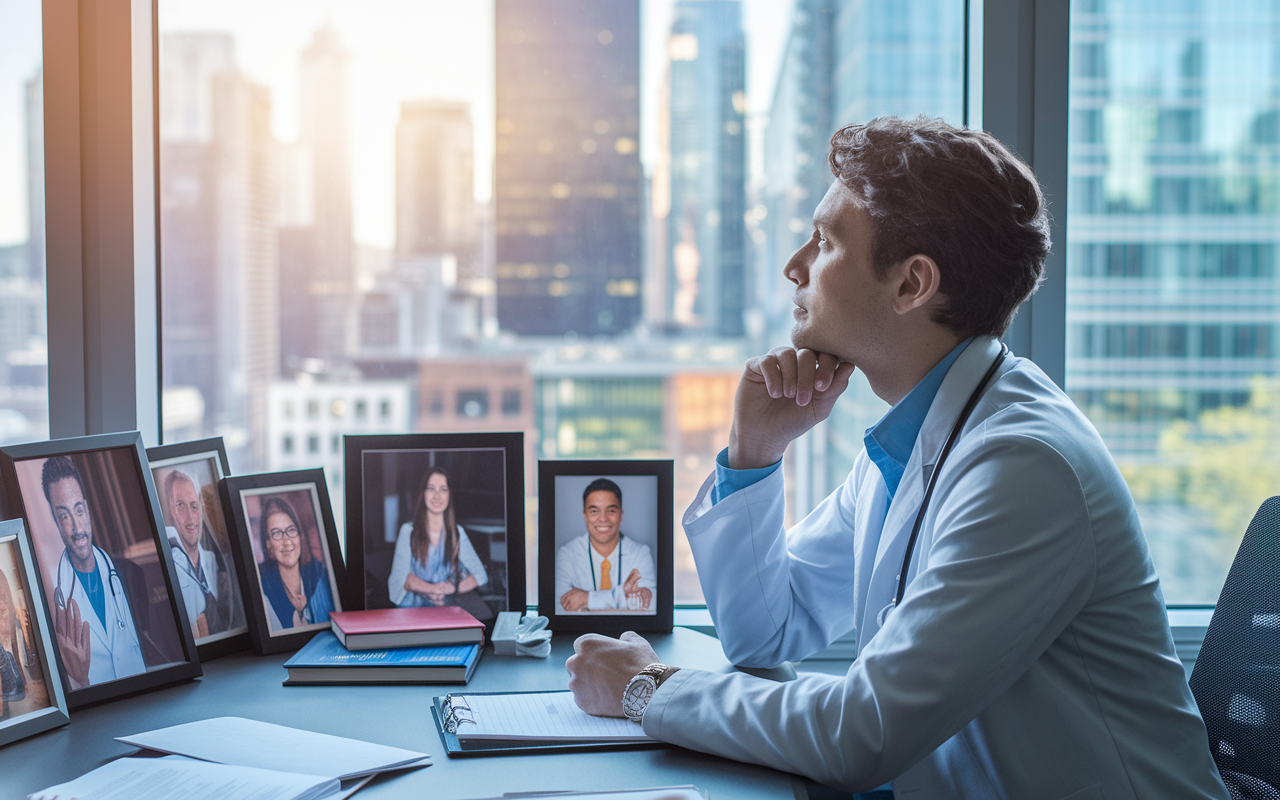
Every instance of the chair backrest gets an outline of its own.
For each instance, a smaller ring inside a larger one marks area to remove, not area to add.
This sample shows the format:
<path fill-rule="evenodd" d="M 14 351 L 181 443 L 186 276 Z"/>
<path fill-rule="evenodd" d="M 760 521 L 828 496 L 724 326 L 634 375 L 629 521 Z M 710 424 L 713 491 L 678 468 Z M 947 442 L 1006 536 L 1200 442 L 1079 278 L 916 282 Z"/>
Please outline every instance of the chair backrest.
<path fill-rule="evenodd" d="M 1190 678 L 1190 686 L 1206 725 L 1212 754 L 1233 798 L 1280 800 L 1280 496 L 1265 500 L 1250 524 L 1231 567 Z"/>

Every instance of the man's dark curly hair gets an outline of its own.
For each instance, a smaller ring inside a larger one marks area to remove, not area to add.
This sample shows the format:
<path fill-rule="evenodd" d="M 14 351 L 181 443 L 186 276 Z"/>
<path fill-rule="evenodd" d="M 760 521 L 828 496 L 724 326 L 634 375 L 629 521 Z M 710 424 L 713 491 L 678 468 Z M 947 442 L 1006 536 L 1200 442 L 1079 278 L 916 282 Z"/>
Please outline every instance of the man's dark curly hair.
<path fill-rule="evenodd" d="M 882 117 L 863 124 L 846 126 L 832 135 L 829 161 L 832 172 L 871 215 L 873 267 L 882 278 L 891 266 L 919 253 L 936 261 L 942 274 L 939 292 L 946 299 L 933 318 L 962 337 L 1005 334 L 1018 308 L 1040 285 L 1050 245 L 1049 225 L 1042 193 L 1032 170 L 989 133 L 951 126 L 940 119 Z"/>
<path fill-rule="evenodd" d="M 55 484 L 66 479 L 74 479 L 83 491 L 83 481 L 79 472 L 71 458 L 65 454 L 48 458 L 42 466 L 42 488 L 46 499 L 52 508 L 51 487 Z"/>

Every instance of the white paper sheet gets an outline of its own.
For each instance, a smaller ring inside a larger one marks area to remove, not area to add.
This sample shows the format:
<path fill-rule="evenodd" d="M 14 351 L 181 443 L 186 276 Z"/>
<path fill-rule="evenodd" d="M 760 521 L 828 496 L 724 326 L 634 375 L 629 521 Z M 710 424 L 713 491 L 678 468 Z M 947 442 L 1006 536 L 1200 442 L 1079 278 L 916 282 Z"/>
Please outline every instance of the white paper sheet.
<path fill-rule="evenodd" d="M 28 800 L 202 800 L 314 800 L 327 797 L 339 790 L 339 782 L 333 778 L 211 763 L 181 758 L 122 758 L 102 766 L 72 781 L 29 795 Z"/>
<path fill-rule="evenodd" d="M 544 798 L 548 800 L 623 800 L 706 800 L 707 794 L 692 785 L 658 788 L 621 790 L 597 792 L 548 792 L 526 793 L 509 793 L 491 800 L 516 800 L 516 798 Z"/>
<path fill-rule="evenodd" d="M 590 715 L 578 708 L 570 691 L 561 692 L 455 696 L 454 703 L 465 703 L 470 709 L 473 722 L 460 724 L 456 733 L 460 739 L 530 739 L 550 742 L 561 741 L 584 742 L 649 741 L 640 726 L 624 718 L 598 717 Z"/>
<path fill-rule="evenodd" d="M 129 736 L 117 737 L 117 741 L 160 752 L 187 756 L 211 762 L 269 769 L 282 769 L 309 774 L 327 775 L 344 779 L 390 770 L 429 765 L 430 757 L 423 753 L 235 717 L 221 717 L 184 724 Z"/>

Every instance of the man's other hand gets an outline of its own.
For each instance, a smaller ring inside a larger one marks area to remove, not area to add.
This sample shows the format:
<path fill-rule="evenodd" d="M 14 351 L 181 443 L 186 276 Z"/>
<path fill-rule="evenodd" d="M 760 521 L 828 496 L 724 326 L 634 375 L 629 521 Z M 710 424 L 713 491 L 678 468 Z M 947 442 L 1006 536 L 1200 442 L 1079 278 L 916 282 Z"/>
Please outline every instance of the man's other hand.
<path fill-rule="evenodd" d="M 588 713 L 596 716 L 623 717 L 622 696 L 629 681 L 647 665 L 661 661 L 646 639 L 629 630 L 618 639 L 596 634 L 585 634 L 574 642 L 575 654 L 566 660 L 566 668 L 570 675 L 569 687 L 578 706 Z"/>
<path fill-rule="evenodd" d="M 589 595 L 587 591 L 573 587 L 560 598 L 560 604 L 565 611 L 573 612 L 586 609 L 589 601 Z"/>
<path fill-rule="evenodd" d="M 851 363 L 838 361 L 835 356 L 806 349 L 776 348 L 767 354 L 748 361 L 735 398 L 735 415 L 730 437 L 728 460 L 732 469 L 751 469 L 765 467 L 778 461 L 789 444 L 829 415 L 836 400 L 847 387 L 854 368 Z"/>

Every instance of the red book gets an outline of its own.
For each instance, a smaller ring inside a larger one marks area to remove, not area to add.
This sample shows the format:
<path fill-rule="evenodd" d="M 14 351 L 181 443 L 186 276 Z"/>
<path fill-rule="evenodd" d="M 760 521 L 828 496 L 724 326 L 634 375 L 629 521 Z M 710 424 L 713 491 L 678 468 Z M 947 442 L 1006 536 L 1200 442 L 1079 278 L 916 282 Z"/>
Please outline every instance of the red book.
<path fill-rule="evenodd" d="M 458 605 L 436 607 L 402 608 L 336 612 L 330 614 L 332 631 L 347 650 L 360 650 L 441 645 L 483 644 L 484 624 Z"/>

